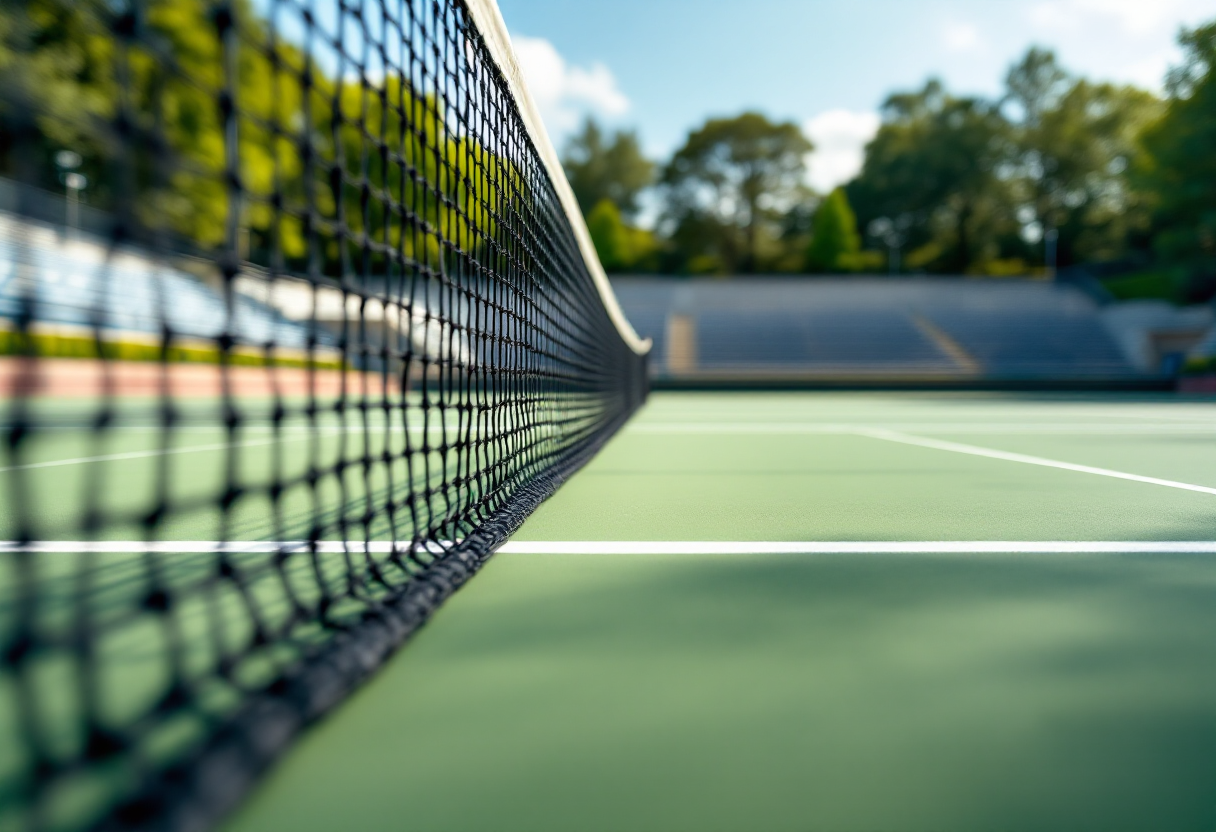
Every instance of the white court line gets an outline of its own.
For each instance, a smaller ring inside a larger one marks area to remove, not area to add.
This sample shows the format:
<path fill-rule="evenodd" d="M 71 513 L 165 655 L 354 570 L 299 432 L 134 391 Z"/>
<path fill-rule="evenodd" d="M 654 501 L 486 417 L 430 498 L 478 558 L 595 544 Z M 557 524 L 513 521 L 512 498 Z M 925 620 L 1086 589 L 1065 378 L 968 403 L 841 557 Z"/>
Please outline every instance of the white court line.
<path fill-rule="evenodd" d="M 338 426 L 334 425 L 313 427 L 305 425 L 283 425 L 278 430 L 282 433 L 352 434 L 377 433 L 400 430 L 398 425 L 385 425 L 381 423 L 367 428 L 358 425 Z M 165 425 L 149 423 L 141 425 L 116 425 L 105 428 L 105 433 L 144 433 L 165 431 Z M 192 424 L 175 425 L 170 429 L 173 434 L 208 432 L 227 432 L 227 427 L 220 422 L 212 425 Z M 73 425 L 37 425 L 38 433 L 55 432 L 76 432 L 81 433 L 93 430 L 87 426 Z M 412 432 L 464 429 L 468 426 L 450 422 L 445 424 L 433 423 L 426 427 L 419 425 L 409 425 L 408 430 Z M 243 424 L 239 431 L 247 433 L 275 433 L 274 425 L 262 424 Z M 7 425 L 0 428 L 7 429 Z"/>
<path fill-rule="evenodd" d="M 901 414 L 898 418 L 909 419 L 923 418 L 926 423 L 940 421 L 941 415 L 956 420 L 969 420 L 977 423 L 999 419 L 1023 423 L 1028 420 L 1049 421 L 1068 423 L 1075 419 L 1088 421 L 1103 420 L 1119 421 L 1127 420 L 1133 423 L 1169 423 L 1216 424 L 1216 406 L 1206 406 L 1187 413 L 1115 412 L 1099 410 L 1080 411 L 1043 409 L 984 411 L 977 414 L 955 411 L 948 414 L 922 413 Z M 737 420 L 741 423 L 826 420 L 842 421 L 873 418 L 874 409 L 870 408 L 864 412 L 848 412 L 800 411 L 781 408 L 767 409 L 749 408 L 730 411 L 718 409 L 713 410 L 716 418 L 724 422 Z M 660 423 L 696 423 L 705 417 L 705 411 L 656 411 L 646 411 L 644 419 Z"/>
<path fill-rule="evenodd" d="M 624 429 L 629 432 L 651 434 L 853 434 L 859 429 L 879 429 L 940 434 L 1202 434 L 1216 433 L 1216 422 L 1183 422 L 1168 424 L 1131 424 L 1048 422 L 904 422 L 882 423 L 784 421 L 763 422 L 632 422 Z M 400 426 L 379 424 L 367 428 L 357 425 L 312 427 L 304 425 L 286 425 L 279 428 L 281 434 L 360 435 L 367 433 L 379 435 L 401 431 Z M 426 427 L 413 423 L 406 429 L 411 433 L 447 431 L 477 431 L 477 427 L 455 423 L 433 423 Z M 122 425 L 105 428 L 107 433 L 160 433 L 165 429 L 162 424 Z M 226 433 L 224 425 L 179 425 L 172 428 L 174 434 L 203 433 Z M 41 425 L 38 432 L 83 432 L 89 429 L 78 426 Z M 240 432 L 267 434 L 276 432 L 272 424 L 242 425 Z"/>
<path fill-rule="evenodd" d="M 236 447 L 246 447 L 273 444 L 276 439 L 259 439 L 228 443 L 219 443 L 168 449 L 158 449 L 65 459 L 0 467 L 0 472 L 35 469 L 99 462 L 138 459 L 158 456 L 224 450 Z"/>
<path fill-rule="evenodd" d="M 1216 541 L 805 541 L 801 542 L 707 541 L 508 541 L 498 551 L 505 554 L 646 555 L 887 554 L 1216 554 Z M 272 554 L 281 550 L 306 551 L 308 547 L 304 541 L 219 542 L 215 541 L 40 541 L 23 545 L 4 540 L 0 545 L 0 553 L 115 553 L 209 554 L 214 553 Z M 366 546 L 371 552 L 381 554 L 391 552 L 394 545 L 388 542 L 320 541 L 317 550 L 326 554 L 364 551 Z M 431 543 L 427 549 L 436 552 L 451 544 Z M 398 550 L 403 550 L 406 544 L 398 544 Z"/>
<path fill-rule="evenodd" d="M 315 434 L 311 431 L 304 431 L 273 438 L 241 440 L 237 442 L 216 443 L 167 449 L 156 449 L 72 458 L 9 466 L 0 466 L 0 472 L 36 469 L 101 462 L 129 460 L 179 454 L 220 451 L 231 448 L 273 445 L 277 442 L 297 442 L 309 438 Z M 350 429 L 329 432 L 322 430 L 315 433 L 329 435 L 362 435 L 366 431 Z M 410 433 L 421 432 L 421 427 L 416 431 L 411 428 Z M 437 428 L 432 428 L 430 432 L 435 432 Z"/>
<path fill-rule="evenodd" d="M 1216 488 L 1140 475 L 1108 469 L 1076 464 L 1040 457 L 1003 451 L 972 445 L 910 435 L 888 430 L 864 430 L 858 430 L 857 434 L 877 439 L 933 449 L 1077 472 L 1215 495 Z"/>
<path fill-rule="evenodd" d="M 243 554 L 274 553 L 281 551 L 309 551 L 308 541 L 48 541 L 44 540 L 23 544 L 12 541 L 0 541 L 0 553 L 64 553 L 127 554 L 131 553 L 190 554 L 210 553 Z M 327 541 L 317 542 L 317 551 L 325 554 L 370 551 L 374 553 L 390 553 L 394 547 L 392 542 L 380 541 L 367 544 L 362 541 Z M 418 548 L 438 554 L 451 548 L 452 543 L 431 541 Z M 408 550 L 408 542 L 400 542 L 395 546 L 398 551 Z"/>
<path fill-rule="evenodd" d="M 1023 554 L 1044 553 L 1193 553 L 1216 554 L 1216 541 L 864 541 L 744 542 L 698 541 L 509 541 L 498 551 L 513 554 L 647 554 L 651 555 L 748 554 L 883 554 L 962 553 Z"/>
<path fill-rule="evenodd" d="M 994 423 L 986 422 L 876 423 L 752 422 L 652 422 L 629 425 L 626 429 L 630 433 L 663 434 L 848 435 L 870 430 L 908 431 L 939 434 L 1062 434 L 1106 434 L 1117 435 L 1140 434 L 1216 434 L 1216 423 L 1202 423 L 1155 425 L 1085 423 Z"/>

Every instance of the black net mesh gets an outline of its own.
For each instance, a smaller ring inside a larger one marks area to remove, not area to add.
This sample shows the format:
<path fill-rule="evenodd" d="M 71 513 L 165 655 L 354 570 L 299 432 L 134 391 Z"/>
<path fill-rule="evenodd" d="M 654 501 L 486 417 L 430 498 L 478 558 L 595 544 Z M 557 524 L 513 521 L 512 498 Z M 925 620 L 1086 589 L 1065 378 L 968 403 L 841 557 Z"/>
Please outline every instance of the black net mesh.
<path fill-rule="evenodd" d="M 557 189 L 501 70 L 463 2 L 418 0 L 29 0 L 0 6 L 0 359 L 6 442 L 0 571 L 0 829 L 204 828 L 221 817 L 302 727 L 338 701 L 474 572 L 530 511 L 603 444 L 645 398 L 645 358 L 624 339 L 605 307 Z"/>

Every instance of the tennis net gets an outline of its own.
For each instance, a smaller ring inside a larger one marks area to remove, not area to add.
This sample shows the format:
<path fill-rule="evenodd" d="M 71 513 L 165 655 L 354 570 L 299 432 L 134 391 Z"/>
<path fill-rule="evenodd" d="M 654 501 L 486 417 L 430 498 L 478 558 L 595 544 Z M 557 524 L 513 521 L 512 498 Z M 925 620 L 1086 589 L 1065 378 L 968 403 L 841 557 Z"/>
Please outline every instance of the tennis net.
<path fill-rule="evenodd" d="M 480 567 L 536 506 L 597 451 L 646 399 L 646 349 L 618 310 L 570 190 L 524 86 L 494 0 L 31 0 L 0 9 L 0 361 L 6 447 L 0 564 L 0 829 L 205 829 L 222 818 L 303 728 L 341 700 Z"/>

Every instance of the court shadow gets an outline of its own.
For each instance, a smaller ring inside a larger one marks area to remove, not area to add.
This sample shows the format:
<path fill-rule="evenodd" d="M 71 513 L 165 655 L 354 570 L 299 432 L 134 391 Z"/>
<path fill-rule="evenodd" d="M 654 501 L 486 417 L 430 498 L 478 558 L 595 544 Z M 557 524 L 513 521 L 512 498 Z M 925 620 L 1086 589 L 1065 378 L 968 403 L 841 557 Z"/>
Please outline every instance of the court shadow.
<path fill-rule="evenodd" d="M 1216 778 L 1216 560 L 1209 556 L 905 555 L 694 557 L 508 555 L 497 558 L 383 674 L 305 744 L 247 818 L 291 818 L 298 829 L 320 829 L 337 819 L 409 816 L 418 829 L 786 830 L 1207 829 L 1216 823 L 1210 785 Z M 471 801 L 457 772 L 492 771 Z"/>

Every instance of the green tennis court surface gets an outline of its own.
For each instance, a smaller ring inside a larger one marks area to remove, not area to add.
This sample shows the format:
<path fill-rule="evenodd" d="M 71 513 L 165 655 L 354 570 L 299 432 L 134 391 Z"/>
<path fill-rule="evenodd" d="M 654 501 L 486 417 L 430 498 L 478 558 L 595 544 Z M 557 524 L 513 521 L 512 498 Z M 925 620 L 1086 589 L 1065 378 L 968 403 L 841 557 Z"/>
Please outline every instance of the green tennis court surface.
<path fill-rule="evenodd" d="M 1216 819 L 1216 553 L 1185 541 L 1216 541 L 1216 405 L 1167 397 L 835 394 L 742 395 L 656 394 L 641 415 L 534 516 L 501 554 L 381 673 L 292 750 L 228 827 L 231 832 L 277 829 L 546 830 L 1211 829 Z M 697 545 L 807 543 L 806 550 L 852 541 L 848 553 L 696 554 Z M 924 541 L 940 542 L 937 552 L 906 552 Z"/>

